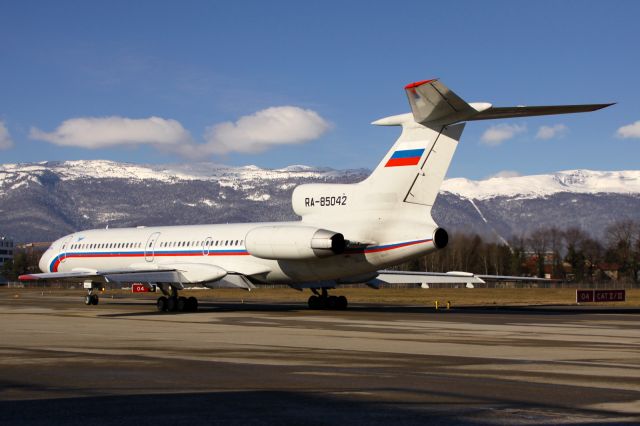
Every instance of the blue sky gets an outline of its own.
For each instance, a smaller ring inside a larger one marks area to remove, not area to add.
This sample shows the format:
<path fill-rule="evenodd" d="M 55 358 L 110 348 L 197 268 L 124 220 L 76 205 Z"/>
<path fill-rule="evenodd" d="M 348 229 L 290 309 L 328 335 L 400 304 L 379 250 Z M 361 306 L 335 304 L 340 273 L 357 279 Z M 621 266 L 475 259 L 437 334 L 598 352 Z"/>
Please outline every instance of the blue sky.
<path fill-rule="evenodd" d="M 449 172 L 449 177 L 483 178 L 506 170 L 528 175 L 577 168 L 604 170 L 637 169 L 640 162 L 640 121 L 639 83 L 640 1 L 599 2 L 579 1 L 501 2 L 341 2 L 75 1 L 43 2 L 3 2 L 0 17 L 0 163 L 84 159 L 105 159 L 143 163 L 165 163 L 203 160 L 234 165 L 254 164 L 272 168 L 301 164 L 346 168 L 374 168 L 398 134 L 398 129 L 371 127 L 370 121 L 409 110 L 403 88 L 408 82 L 437 77 L 467 101 L 488 101 L 497 106 L 617 102 L 615 106 L 595 113 L 468 124 Z M 273 120 L 285 123 L 285 130 L 271 127 Z"/>

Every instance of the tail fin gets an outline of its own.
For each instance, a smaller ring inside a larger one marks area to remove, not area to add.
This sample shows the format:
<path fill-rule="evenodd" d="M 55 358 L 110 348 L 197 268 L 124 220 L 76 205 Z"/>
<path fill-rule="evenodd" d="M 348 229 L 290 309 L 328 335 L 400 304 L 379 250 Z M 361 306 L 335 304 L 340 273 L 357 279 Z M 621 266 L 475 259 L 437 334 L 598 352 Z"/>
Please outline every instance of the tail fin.
<path fill-rule="evenodd" d="M 410 113 L 398 116 L 390 117 L 372 123 L 378 125 L 402 125 L 402 131 L 401 135 L 370 176 L 363 184 L 374 190 L 387 200 L 432 206 L 454 154 L 464 127 L 464 123 L 454 125 L 432 127 L 419 124 L 415 122 Z"/>
<path fill-rule="evenodd" d="M 298 186 L 292 197 L 292 203 L 295 213 L 305 218 L 320 217 L 324 220 L 331 216 L 342 218 L 345 214 L 345 207 L 349 207 L 351 216 L 358 211 L 361 216 L 372 216 L 371 211 L 384 212 L 390 215 L 406 214 L 412 217 L 428 212 L 434 203 L 455 151 L 466 121 L 593 111 L 613 104 L 601 104 L 494 108 L 490 103 L 468 103 L 437 80 L 427 80 L 407 85 L 405 89 L 413 113 L 387 117 L 376 121 L 371 124 L 386 126 L 403 126 L 401 135 L 370 176 L 358 184 L 341 185 L 337 184 L 311 184 Z"/>
<path fill-rule="evenodd" d="M 435 79 L 408 84 L 405 89 L 413 113 L 384 118 L 371 123 L 375 125 L 392 126 L 402 126 L 402 134 L 371 175 L 365 182 L 369 184 L 388 201 L 394 193 L 397 201 L 428 206 L 432 206 L 449 166 L 464 128 L 464 121 L 583 112 L 598 110 L 613 104 L 601 104 L 519 107 L 494 107 L 489 103 L 468 103 L 439 81 Z"/>

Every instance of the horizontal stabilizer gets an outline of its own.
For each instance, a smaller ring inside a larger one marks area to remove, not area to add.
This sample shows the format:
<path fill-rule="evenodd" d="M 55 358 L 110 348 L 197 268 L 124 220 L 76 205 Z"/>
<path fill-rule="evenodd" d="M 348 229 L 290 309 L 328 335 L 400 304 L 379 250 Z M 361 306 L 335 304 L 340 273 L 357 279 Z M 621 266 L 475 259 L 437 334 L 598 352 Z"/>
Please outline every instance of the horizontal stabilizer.
<path fill-rule="evenodd" d="M 408 84 L 405 89 L 412 111 L 413 117 L 416 122 L 425 125 L 447 125 L 465 121 L 512 118 L 531 116 L 552 115 L 595 111 L 613 105 L 613 103 L 599 104 L 567 105 L 533 106 L 495 107 L 486 102 L 468 103 L 436 79 Z M 388 124 L 382 119 L 377 124 Z"/>
<path fill-rule="evenodd" d="M 496 119 L 532 116 L 551 115 L 572 113 L 589 112 L 601 109 L 615 104 L 613 103 L 605 104 L 592 104 L 570 105 L 536 106 L 497 107 L 492 107 L 484 111 L 477 113 L 466 120 L 477 120 Z"/>
<path fill-rule="evenodd" d="M 408 84 L 405 88 L 406 93 L 412 110 L 415 121 L 422 124 L 428 123 L 439 124 L 450 124 L 459 121 L 478 112 L 466 102 L 443 84 L 436 79 Z"/>

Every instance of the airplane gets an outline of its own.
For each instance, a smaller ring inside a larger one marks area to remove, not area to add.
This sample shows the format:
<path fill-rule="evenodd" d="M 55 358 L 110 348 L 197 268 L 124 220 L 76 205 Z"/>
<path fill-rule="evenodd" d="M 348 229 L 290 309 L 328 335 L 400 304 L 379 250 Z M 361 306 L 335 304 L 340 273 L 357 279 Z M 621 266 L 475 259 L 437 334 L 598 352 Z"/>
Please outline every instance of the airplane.
<path fill-rule="evenodd" d="M 53 242 L 38 263 L 42 273 L 22 275 L 19 280 L 58 279 L 84 280 L 86 305 L 98 305 L 96 290 L 108 283 L 144 283 L 157 285 L 163 294 L 157 300 L 158 311 L 196 311 L 198 306 L 197 298 L 178 296 L 185 286 L 216 288 L 230 287 L 252 289 L 264 284 L 276 283 L 313 291 L 307 302 L 311 309 L 346 309 L 349 303 L 344 296 L 329 295 L 329 291 L 344 284 L 364 283 L 377 288 L 384 282 L 405 283 L 466 282 L 468 287 L 489 277 L 460 272 L 446 273 L 389 271 L 385 269 L 446 247 L 449 237 L 447 231 L 436 224 L 431 215 L 431 210 L 451 161 L 466 123 L 470 121 L 595 111 L 613 104 L 496 107 L 486 102 L 467 103 L 436 78 L 408 84 L 404 87 L 412 112 L 379 119 L 373 125 L 402 127 L 401 135 L 371 174 L 364 181 L 353 184 L 302 184 L 292 193 L 292 206 L 300 221 L 281 222 L 97 229 L 71 233 Z M 496 277 L 506 279 L 522 279 L 522 277 Z"/>

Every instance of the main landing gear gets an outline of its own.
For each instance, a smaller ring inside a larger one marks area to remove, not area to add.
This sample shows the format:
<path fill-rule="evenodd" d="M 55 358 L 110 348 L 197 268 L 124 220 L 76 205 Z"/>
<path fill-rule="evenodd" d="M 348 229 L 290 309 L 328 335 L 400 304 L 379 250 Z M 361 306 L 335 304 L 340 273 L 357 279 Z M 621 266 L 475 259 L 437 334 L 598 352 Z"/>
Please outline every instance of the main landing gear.
<path fill-rule="evenodd" d="M 308 305 L 310 309 L 319 310 L 319 309 L 338 310 L 345 310 L 348 306 L 348 299 L 344 296 L 329 296 L 326 288 L 322 288 L 320 293 L 317 289 L 311 289 L 314 295 L 310 296 L 308 300 Z"/>
<path fill-rule="evenodd" d="M 198 299 L 194 297 L 185 298 L 187 297 L 178 296 L 178 291 L 175 287 L 171 287 L 170 291 L 166 291 L 164 287 L 160 287 L 165 295 L 158 298 L 157 301 L 157 310 L 163 312 L 195 312 L 198 308 Z"/>

